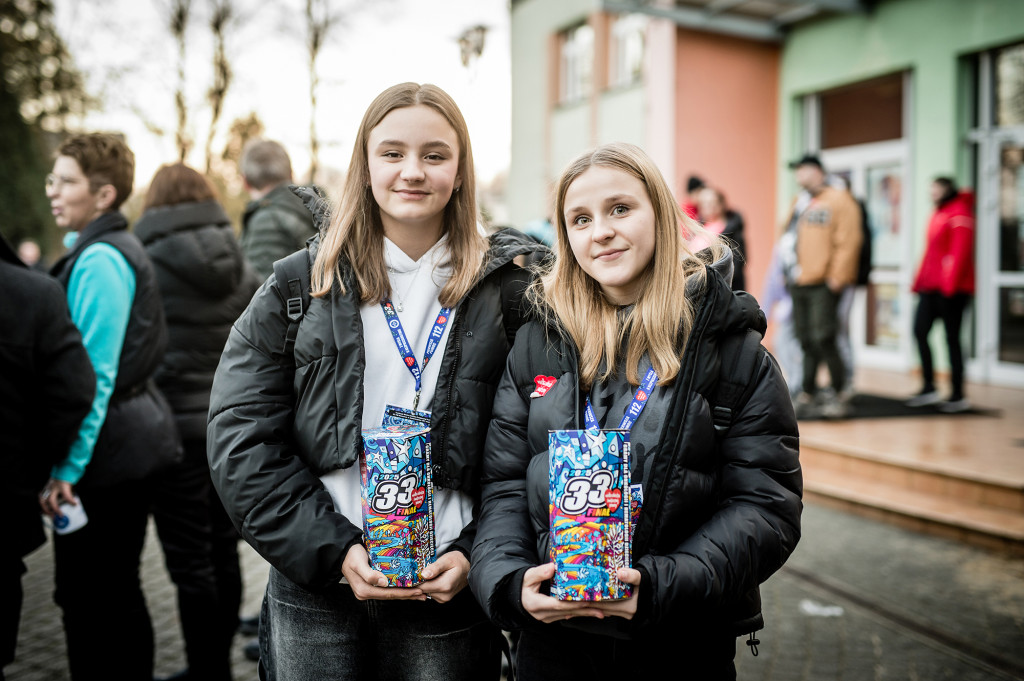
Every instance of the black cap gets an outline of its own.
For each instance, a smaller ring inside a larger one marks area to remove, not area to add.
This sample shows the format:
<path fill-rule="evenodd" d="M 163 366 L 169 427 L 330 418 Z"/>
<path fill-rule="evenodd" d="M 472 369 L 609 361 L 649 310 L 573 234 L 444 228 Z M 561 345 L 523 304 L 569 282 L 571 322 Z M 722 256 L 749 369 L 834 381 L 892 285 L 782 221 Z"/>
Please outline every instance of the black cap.
<path fill-rule="evenodd" d="M 699 177 L 695 175 L 690 175 L 687 181 L 687 193 L 690 193 L 698 189 L 701 189 L 705 187 L 704 181 Z"/>
<path fill-rule="evenodd" d="M 819 157 L 813 154 L 805 154 L 800 158 L 787 164 L 790 169 L 795 169 L 804 165 L 811 165 L 815 166 L 820 170 L 824 171 L 824 167 Z"/>

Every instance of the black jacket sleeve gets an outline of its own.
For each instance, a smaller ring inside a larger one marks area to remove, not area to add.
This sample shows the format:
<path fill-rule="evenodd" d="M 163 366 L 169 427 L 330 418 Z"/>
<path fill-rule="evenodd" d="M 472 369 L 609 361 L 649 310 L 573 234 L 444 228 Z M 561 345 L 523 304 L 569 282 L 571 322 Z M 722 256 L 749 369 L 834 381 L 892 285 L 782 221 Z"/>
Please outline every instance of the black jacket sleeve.
<path fill-rule="evenodd" d="M 534 533 L 529 515 L 527 495 L 527 471 L 531 458 L 527 438 L 530 383 L 517 373 L 517 358 L 528 356 L 528 327 L 524 327 L 518 334 L 506 363 L 506 369 L 497 390 L 485 447 L 482 478 L 482 503 L 472 557 L 469 582 L 475 596 L 493 622 L 504 629 L 520 629 L 532 620 L 509 594 L 509 584 L 516 576 L 520 585 L 523 571 L 539 564 Z"/>
<path fill-rule="evenodd" d="M 294 358 L 281 352 L 287 326 L 284 302 L 272 276 L 257 292 L 250 305 L 232 328 L 214 379 L 208 430 L 208 452 L 213 482 L 233 523 L 248 543 L 293 582 L 312 589 L 339 582 L 345 552 L 361 538 L 361 531 L 335 510 L 330 495 L 294 449 L 292 434 L 296 397 L 293 390 Z"/>
<path fill-rule="evenodd" d="M 642 610 L 646 621 L 635 623 L 639 627 L 701 612 L 725 609 L 777 571 L 795 548 L 800 535 L 802 479 L 798 456 L 798 429 L 786 385 L 774 360 L 765 352 L 756 379 L 756 387 L 719 446 L 720 499 L 713 515 L 694 533 L 685 539 L 674 551 L 661 555 L 644 555 L 636 565 L 650 580 L 650 592 L 645 595 L 641 587 Z"/>

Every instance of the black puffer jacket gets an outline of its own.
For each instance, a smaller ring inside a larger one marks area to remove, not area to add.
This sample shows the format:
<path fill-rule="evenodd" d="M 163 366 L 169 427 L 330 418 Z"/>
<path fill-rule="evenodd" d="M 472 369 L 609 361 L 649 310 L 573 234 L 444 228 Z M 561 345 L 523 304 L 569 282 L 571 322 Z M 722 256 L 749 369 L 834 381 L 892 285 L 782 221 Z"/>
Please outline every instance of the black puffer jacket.
<path fill-rule="evenodd" d="M 0 457 L 0 514 L 6 525 L 2 554 L 5 560 L 25 555 L 45 542 L 37 495 L 46 483 L 52 467 L 66 456 L 92 403 L 96 386 L 95 374 L 80 334 L 70 317 L 65 292 L 53 278 L 25 267 L 0 234 L 0 287 L 4 301 L 0 308 Z"/>
<path fill-rule="evenodd" d="M 722 340 L 729 334 L 765 328 L 764 318 L 752 296 L 733 293 L 724 279 L 710 270 L 705 291 L 687 289 L 695 303 L 695 320 L 660 438 L 662 446 L 651 462 L 641 516 L 634 534 L 633 563 L 642 575 L 637 614 L 631 622 L 620 619 L 572 621 L 573 625 L 620 637 L 643 636 L 647 626 L 660 634 L 716 631 L 736 635 L 759 629 L 762 623 L 757 586 L 782 565 L 799 541 L 802 482 L 798 456 L 797 426 L 786 385 L 773 359 L 765 352 L 756 373 L 756 386 L 725 437 L 717 440 L 710 405 L 719 379 Z M 498 390 L 486 446 L 483 475 L 483 498 L 469 581 L 475 595 L 495 623 L 508 630 L 541 625 L 521 607 L 520 594 L 525 569 L 548 562 L 548 430 L 581 428 L 584 401 L 579 390 L 576 349 L 557 332 L 534 320 L 520 330 Z M 537 375 L 555 376 L 557 383 L 542 397 L 531 399 Z"/>
<path fill-rule="evenodd" d="M 133 232 L 142 242 L 153 264 L 164 307 L 168 330 L 168 346 L 154 378 L 173 409 L 182 438 L 189 440 L 205 440 L 210 391 L 215 372 L 232 324 L 244 310 L 261 282 L 245 260 L 228 218 L 216 200 L 166 206 L 148 210 L 137 223 Z"/>
<path fill-rule="evenodd" d="M 338 583 L 346 550 L 361 539 L 362 531 L 337 512 L 319 477 L 330 471 L 354 465 L 362 451 L 361 426 L 365 366 L 358 289 L 346 261 L 340 264 L 347 293 L 312 299 L 298 329 L 293 356 L 282 352 L 288 322 L 284 302 L 273 275 L 257 292 L 248 309 L 234 325 L 216 373 L 211 400 L 208 448 L 213 480 L 229 514 L 245 540 L 292 581 L 311 589 Z M 433 485 L 462 491 L 478 499 L 480 461 L 493 398 L 518 322 L 518 301 L 526 281 L 525 273 L 512 262 L 513 257 L 545 248 L 511 229 L 490 236 L 490 248 L 478 283 L 459 305 L 444 353 L 433 402 L 432 443 Z M 470 554 L 476 523 L 466 529 L 451 548 Z M 309 245 L 311 263 L 320 242 L 316 238 Z M 513 300 L 502 301 L 502 291 L 514 291 Z M 503 324 L 503 309 L 511 314 Z"/>

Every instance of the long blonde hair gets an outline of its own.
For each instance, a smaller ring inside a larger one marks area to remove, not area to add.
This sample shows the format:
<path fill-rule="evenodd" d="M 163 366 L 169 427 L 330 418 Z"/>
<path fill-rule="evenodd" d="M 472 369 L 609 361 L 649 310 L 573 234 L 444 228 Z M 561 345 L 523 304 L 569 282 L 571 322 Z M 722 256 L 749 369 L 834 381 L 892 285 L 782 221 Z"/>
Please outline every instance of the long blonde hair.
<path fill-rule="evenodd" d="M 693 309 L 685 293 L 688 278 L 706 276 L 705 264 L 691 252 L 681 235 L 681 227 L 691 235 L 704 234 L 711 243 L 713 258 L 718 259 L 724 250 L 720 241 L 681 211 L 660 171 L 644 151 L 630 143 L 611 143 L 587 152 L 570 163 L 560 176 L 556 189 L 555 206 L 558 257 L 553 267 L 530 288 L 530 296 L 542 315 L 553 316 L 578 349 L 580 381 L 585 390 L 616 372 L 622 345 L 626 344 L 625 371 L 627 380 L 634 385 L 640 384 L 639 361 L 647 352 L 662 385 L 673 383 L 680 370 L 680 356 L 693 324 Z M 619 319 L 618 307 L 605 298 L 598 283 L 585 272 L 574 257 L 568 238 L 564 202 L 569 186 L 591 166 L 607 167 L 629 174 L 643 183 L 653 207 L 655 221 L 655 249 L 651 262 L 644 273 L 635 305 L 624 319 Z M 600 374 L 602 360 L 606 366 Z"/>
<path fill-rule="evenodd" d="M 383 248 L 384 231 L 379 208 L 369 187 L 368 140 L 371 132 L 392 110 L 419 105 L 428 106 L 442 115 L 455 131 L 459 148 L 459 176 L 462 180 L 461 188 L 453 194 L 444 211 L 441 234 L 447 234 L 453 274 L 438 296 L 442 305 L 455 306 L 474 285 L 487 244 L 477 229 L 477 210 L 475 200 L 475 172 L 467 125 L 457 105 L 449 95 L 435 85 L 410 83 L 392 86 L 377 96 L 365 112 L 358 131 L 339 207 L 322 239 L 311 273 L 311 288 L 313 297 L 327 296 L 336 282 L 344 293 L 344 283 L 340 274 L 339 261 L 343 256 L 351 264 L 362 303 L 377 303 L 391 295 Z"/>

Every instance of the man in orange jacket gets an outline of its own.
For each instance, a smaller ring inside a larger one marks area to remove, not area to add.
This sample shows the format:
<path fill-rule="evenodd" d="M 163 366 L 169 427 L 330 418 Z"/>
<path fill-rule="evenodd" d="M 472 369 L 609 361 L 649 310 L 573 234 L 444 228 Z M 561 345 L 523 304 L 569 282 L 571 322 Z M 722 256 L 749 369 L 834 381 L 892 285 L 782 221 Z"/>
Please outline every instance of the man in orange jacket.
<path fill-rule="evenodd" d="M 830 418 L 842 418 L 848 414 L 848 405 L 841 397 L 846 381 L 845 367 L 836 344 L 838 302 L 841 291 L 855 282 L 862 238 L 860 209 L 851 195 L 827 185 L 825 170 L 818 156 L 806 155 L 790 164 L 802 193 L 795 199 L 782 245 L 791 253 L 784 271 L 792 298 L 794 331 L 803 353 L 802 390 L 794 400 L 798 416 L 808 416 L 820 409 L 821 415 Z M 819 394 L 816 377 L 822 362 L 828 367 L 832 388 Z"/>

